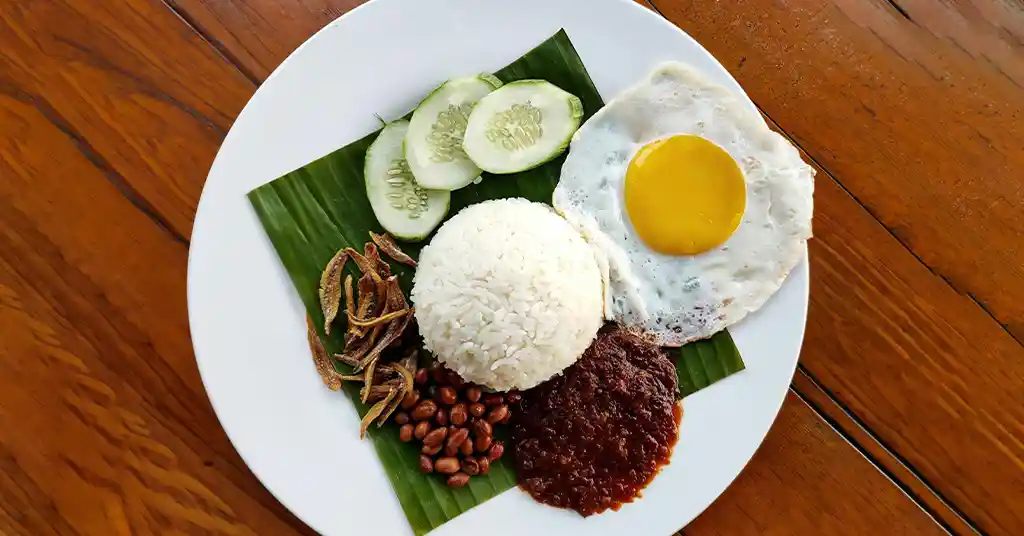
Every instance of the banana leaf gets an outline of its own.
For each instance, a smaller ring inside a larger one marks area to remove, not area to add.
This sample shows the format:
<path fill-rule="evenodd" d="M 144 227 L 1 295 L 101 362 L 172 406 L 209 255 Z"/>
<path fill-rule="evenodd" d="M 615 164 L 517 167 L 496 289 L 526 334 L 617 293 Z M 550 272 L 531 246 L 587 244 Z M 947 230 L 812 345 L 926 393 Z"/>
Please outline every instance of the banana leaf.
<path fill-rule="evenodd" d="M 685 397 L 709 386 L 736 372 L 742 371 L 745 367 L 738 351 L 729 333 L 724 330 L 707 339 L 690 343 L 680 348 L 676 360 L 676 366 L 680 396 Z"/>
<path fill-rule="evenodd" d="M 343 321 L 338 322 L 330 337 L 322 333 L 323 318 L 318 299 L 318 285 L 323 268 L 338 250 L 347 246 L 361 251 L 371 232 L 383 232 L 372 213 L 363 182 L 363 166 L 366 149 L 379 133 L 375 132 L 250 192 L 248 197 L 328 350 L 334 353 L 342 351 Z M 515 486 L 515 476 L 510 453 L 492 467 L 490 474 L 472 478 L 467 488 L 449 489 L 439 477 L 418 472 L 419 449 L 398 439 L 397 427 L 390 423 L 381 428 L 371 427 L 369 436 L 415 534 L 424 534 L 462 513 Z M 494 75 L 504 82 L 532 78 L 544 79 L 581 98 L 586 120 L 604 104 L 566 33 L 561 31 Z M 449 217 L 468 205 L 490 199 L 520 197 L 549 204 L 565 155 L 535 169 L 509 176 L 493 177 L 485 173 L 482 182 L 453 192 Z M 714 346 L 700 351 L 685 347 L 678 355 L 677 370 L 697 371 L 679 379 L 684 396 L 743 367 L 728 335 L 714 339 Z M 407 293 L 411 287 L 413 270 L 393 262 L 392 266 Z M 358 402 L 358 387 L 350 384 L 344 388 L 361 416 L 370 408 Z M 403 251 L 417 259 L 421 244 L 402 244 Z M 359 277 L 351 262 L 346 270 Z M 343 365 L 338 364 L 339 372 L 347 373 Z M 453 78 L 467 73 L 450 73 Z"/>

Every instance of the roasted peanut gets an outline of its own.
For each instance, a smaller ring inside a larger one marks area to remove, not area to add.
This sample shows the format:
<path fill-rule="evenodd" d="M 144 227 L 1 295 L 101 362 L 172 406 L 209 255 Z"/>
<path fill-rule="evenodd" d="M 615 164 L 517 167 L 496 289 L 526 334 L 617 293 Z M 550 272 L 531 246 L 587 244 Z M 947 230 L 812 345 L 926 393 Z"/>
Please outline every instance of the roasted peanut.
<path fill-rule="evenodd" d="M 455 404 L 451 409 L 449 415 L 449 419 L 452 425 L 457 426 L 463 426 L 468 419 L 468 411 L 465 404 L 460 402 Z"/>
<path fill-rule="evenodd" d="M 452 427 L 451 431 L 448 436 L 447 446 L 452 446 L 458 449 L 469 436 L 469 430 L 465 428 Z"/>
<path fill-rule="evenodd" d="M 509 404 L 515 404 L 520 402 L 523 396 L 519 392 L 511 391 L 506 395 L 506 399 Z"/>
<path fill-rule="evenodd" d="M 408 423 L 401 426 L 399 433 L 399 437 L 402 442 L 408 442 L 412 440 L 414 435 L 414 426 Z"/>
<path fill-rule="evenodd" d="M 438 425 L 443 426 L 447 426 L 449 423 L 449 412 L 444 408 L 439 408 L 435 415 L 435 419 Z"/>
<path fill-rule="evenodd" d="M 483 403 L 489 407 L 502 405 L 504 403 L 504 399 L 502 395 L 498 394 L 489 394 L 483 397 Z"/>
<path fill-rule="evenodd" d="M 454 457 L 441 457 L 435 461 L 434 466 L 435 471 L 446 474 L 454 474 L 460 470 L 461 465 L 458 459 Z"/>
<path fill-rule="evenodd" d="M 399 411 L 394 415 L 394 419 L 395 423 L 400 425 L 404 425 L 410 422 L 410 418 L 409 414 L 403 411 Z"/>
<path fill-rule="evenodd" d="M 446 379 L 448 384 L 449 384 L 457 389 L 462 387 L 465 383 L 463 379 L 458 374 L 453 371 L 448 371 Z"/>
<path fill-rule="evenodd" d="M 467 474 L 462 472 L 458 472 L 447 479 L 447 484 L 449 487 L 458 488 L 465 486 L 468 482 L 471 477 Z"/>
<path fill-rule="evenodd" d="M 427 420 L 433 417 L 437 411 L 438 407 L 436 403 L 432 400 L 427 399 L 419 402 L 411 412 L 411 416 L 414 420 L 419 421 Z"/>
<path fill-rule="evenodd" d="M 469 456 L 473 454 L 474 444 L 471 438 L 467 437 L 467 438 L 460 446 L 460 453 L 464 456 Z"/>
<path fill-rule="evenodd" d="M 468 410 L 471 416 L 479 418 L 483 416 L 486 411 L 484 404 L 478 403 L 471 403 Z"/>
<path fill-rule="evenodd" d="M 439 389 L 439 399 L 441 403 L 449 406 L 453 404 L 457 401 L 457 392 L 455 388 L 450 386 L 444 386 Z"/>
<path fill-rule="evenodd" d="M 461 465 L 462 471 L 471 476 L 478 474 L 480 469 L 479 462 L 475 458 L 471 457 L 467 457 L 462 460 Z"/>
<path fill-rule="evenodd" d="M 492 437 L 488 435 L 481 435 L 476 437 L 474 444 L 474 447 L 477 452 L 482 453 L 486 452 L 490 447 L 492 443 Z"/>
<path fill-rule="evenodd" d="M 430 432 L 431 428 L 431 424 L 427 421 L 422 421 L 415 425 L 413 436 L 417 439 L 421 440 Z"/>
<path fill-rule="evenodd" d="M 482 393 L 481 388 L 473 386 L 466 389 L 466 397 L 469 401 L 474 403 L 479 401 L 481 397 Z"/>
<path fill-rule="evenodd" d="M 493 436 L 493 430 L 492 425 L 488 422 L 484 420 L 478 420 L 473 422 L 473 431 L 476 437 L 487 436 Z"/>
<path fill-rule="evenodd" d="M 438 454 L 441 450 L 442 445 L 439 444 L 434 446 L 422 446 L 421 453 L 429 456 L 433 456 Z"/>
<path fill-rule="evenodd" d="M 492 462 L 496 461 L 501 458 L 504 452 L 504 444 L 500 441 L 495 441 L 492 445 L 487 455 L 488 459 Z"/>
<path fill-rule="evenodd" d="M 422 386 L 426 384 L 429 378 L 429 374 L 426 368 L 421 368 L 416 371 L 414 378 L 414 384 L 418 386 Z"/>
<path fill-rule="evenodd" d="M 433 430 L 423 437 L 423 444 L 426 446 L 433 446 L 442 444 L 447 436 L 449 430 L 445 427 L 441 427 Z"/>
<path fill-rule="evenodd" d="M 445 382 L 447 374 L 445 370 L 440 363 L 435 363 L 430 370 L 431 377 L 435 383 L 440 384 L 446 383 Z"/>
<path fill-rule="evenodd" d="M 432 459 L 428 456 L 424 454 L 421 454 L 419 462 L 419 468 L 421 472 L 425 473 L 429 473 L 433 472 L 434 468 L 434 464 Z"/>
<path fill-rule="evenodd" d="M 505 420 L 509 415 L 509 409 L 507 405 L 499 405 L 490 411 L 487 416 L 486 421 L 491 424 L 496 424 L 501 422 Z"/>
<path fill-rule="evenodd" d="M 490 460 L 485 456 L 482 456 L 475 458 L 479 466 L 479 475 L 485 475 L 489 473 L 490 465 Z"/>
<path fill-rule="evenodd" d="M 420 394 L 418 390 L 413 389 L 406 394 L 402 401 L 400 405 L 401 409 L 408 411 L 414 407 L 415 407 L 420 398 Z"/>
<path fill-rule="evenodd" d="M 443 451 L 445 456 L 450 457 L 456 457 L 459 453 L 459 446 L 455 445 L 448 445 L 446 444 Z"/>

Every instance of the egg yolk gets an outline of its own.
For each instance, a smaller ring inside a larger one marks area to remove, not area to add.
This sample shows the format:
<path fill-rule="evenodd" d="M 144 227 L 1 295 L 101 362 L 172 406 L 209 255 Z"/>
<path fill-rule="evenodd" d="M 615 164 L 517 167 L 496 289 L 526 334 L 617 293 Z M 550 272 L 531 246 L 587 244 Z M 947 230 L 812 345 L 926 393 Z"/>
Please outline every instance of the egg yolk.
<path fill-rule="evenodd" d="M 738 227 L 745 209 L 746 195 L 743 174 L 735 160 L 722 148 L 703 138 L 691 135 L 677 135 L 649 143 L 641 148 L 629 164 L 625 177 L 624 192 L 626 210 L 638 235 L 647 246 L 660 253 L 671 255 L 694 255 L 723 244 Z"/>

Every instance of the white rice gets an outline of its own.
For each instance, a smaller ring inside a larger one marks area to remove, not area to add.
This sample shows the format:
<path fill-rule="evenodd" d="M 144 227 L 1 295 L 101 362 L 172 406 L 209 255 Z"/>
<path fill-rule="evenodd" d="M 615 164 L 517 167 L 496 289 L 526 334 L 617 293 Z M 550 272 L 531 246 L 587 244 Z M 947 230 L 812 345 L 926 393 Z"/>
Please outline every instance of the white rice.
<path fill-rule="evenodd" d="M 427 350 L 465 379 L 501 391 L 531 388 L 558 374 L 577 360 L 593 340 L 603 321 L 602 279 L 593 252 L 574 228 L 547 206 L 522 199 L 487 201 L 465 208 L 443 225 L 421 253 L 411 296 L 416 309 L 415 316 Z"/>

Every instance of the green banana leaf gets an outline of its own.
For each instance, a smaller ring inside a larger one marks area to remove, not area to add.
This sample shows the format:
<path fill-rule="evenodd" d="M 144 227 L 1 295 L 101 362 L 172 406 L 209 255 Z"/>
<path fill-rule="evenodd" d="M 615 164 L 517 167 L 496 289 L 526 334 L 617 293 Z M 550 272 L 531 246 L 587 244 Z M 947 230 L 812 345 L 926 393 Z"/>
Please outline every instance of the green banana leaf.
<path fill-rule="evenodd" d="M 326 264 L 341 247 L 352 247 L 361 251 L 370 231 L 383 232 L 372 213 L 363 182 L 363 166 L 366 149 L 379 133 L 375 132 L 250 192 L 248 197 L 329 352 L 341 352 L 344 329 L 341 321 L 330 337 L 322 333 L 323 318 L 318 299 L 319 278 Z M 398 439 L 397 427 L 390 423 L 380 428 L 373 426 L 368 434 L 415 534 L 422 535 L 475 506 L 516 485 L 510 454 L 493 465 L 489 475 L 473 477 L 466 488 L 450 489 L 436 476 L 418 472 L 419 449 Z M 531 78 L 545 79 L 582 99 L 586 120 L 604 104 L 566 33 L 561 31 L 494 75 L 505 82 Z M 453 192 L 449 217 L 468 205 L 489 199 L 520 197 L 549 204 L 565 155 L 535 169 L 509 176 L 495 177 L 484 174 L 482 182 Z M 712 346 L 684 347 L 676 360 L 680 375 L 681 392 L 684 396 L 742 368 L 742 362 L 728 334 L 712 339 Z M 392 266 L 407 293 L 411 287 L 413 270 L 393 262 Z M 358 402 L 358 387 L 349 384 L 344 388 L 361 416 L 370 408 Z M 416 259 L 422 244 L 402 244 L 403 250 Z M 347 269 L 357 278 L 358 274 L 350 262 Z M 467 73 L 449 73 L 454 77 Z"/>
<path fill-rule="evenodd" d="M 743 370 L 745 366 L 729 333 L 724 330 L 707 339 L 690 343 L 680 348 L 676 361 L 676 366 L 680 396 L 685 397 L 709 386 L 730 375 Z"/>

